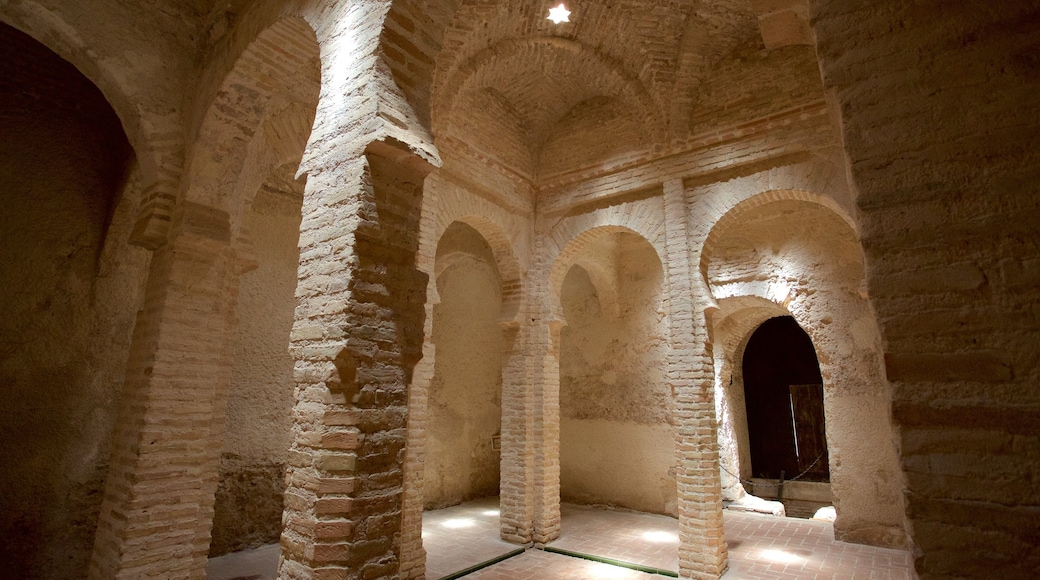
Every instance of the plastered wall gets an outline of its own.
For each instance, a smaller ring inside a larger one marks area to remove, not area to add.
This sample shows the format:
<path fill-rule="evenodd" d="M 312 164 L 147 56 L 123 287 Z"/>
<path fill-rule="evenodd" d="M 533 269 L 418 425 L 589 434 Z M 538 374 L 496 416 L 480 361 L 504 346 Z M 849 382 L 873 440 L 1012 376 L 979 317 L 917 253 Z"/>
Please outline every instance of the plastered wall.
<path fill-rule="evenodd" d="M 282 497 L 284 490 L 284 468 L 290 441 L 293 363 L 286 346 L 292 323 L 299 256 L 298 241 L 304 180 L 296 181 L 292 165 L 280 167 L 267 178 L 251 204 L 246 225 L 254 240 L 257 268 L 241 276 L 234 359 L 227 411 L 227 425 L 215 506 L 213 537 L 210 552 L 212 556 L 276 541 L 281 531 Z"/>
<path fill-rule="evenodd" d="M 436 349 L 435 371 L 430 385 L 423 502 L 427 509 L 456 505 L 466 500 L 495 495 L 499 493 L 500 450 L 493 445 L 492 437 L 500 434 L 502 407 L 502 331 L 497 322 L 501 305 L 501 282 L 491 249 L 477 231 L 467 225 L 457 222 L 446 230 L 438 245 L 437 260 L 437 285 L 440 302 L 433 308 L 433 343 Z"/>
<path fill-rule="evenodd" d="M 636 234 L 622 233 L 605 238 L 584 249 L 578 265 L 572 267 L 563 281 L 561 300 L 567 325 L 561 330 L 560 365 L 560 492 L 564 501 L 613 506 L 674 516 L 676 508 L 675 457 L 671 394 L 664 376 L 666 342 L 662 291 L 663 271 L 653 247 Z M 600 293 L 585 268 L 602 270 L 596 281 L 617 286 L 615 295 L 605 286 Z"/>
<path fill-rule="evenodd" d="M 82 575 L 92 546 L 119 394 L 125 374 L 126 359 L 148 254 L 126 244 L 141 183 L 132 172 L 133 156 L 117 118 L 100 92 L 71 65 L 28 37 L 0 23 L 0 53 L 19 56 L 0 61 L 0 204 L 0 389 L 3 393 L 4 419 L 0 423 L 0 537 L 0 576 L 7 578 L 68 578 Z"/>

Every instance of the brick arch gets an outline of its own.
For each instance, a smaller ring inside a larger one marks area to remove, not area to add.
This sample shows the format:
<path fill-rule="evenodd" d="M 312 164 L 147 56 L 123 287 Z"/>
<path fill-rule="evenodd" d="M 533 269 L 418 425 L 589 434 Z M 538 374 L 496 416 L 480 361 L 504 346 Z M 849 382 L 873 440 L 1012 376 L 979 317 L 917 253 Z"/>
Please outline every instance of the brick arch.
<path fill-rule="evenodd" d="M 320 84 L 320 77 L 306 74 L 320 58 L 316 35 L 308 23 L 299 16 L 285 16 L 261 31 L 236 58 L 231 69 L 221 81 L 213 100 L 207 106 L 199 124 L 193 148 L 188 158 L 184 199 L 232 213 L 240 201 L 226 192 L 231 191 L 249 154 L 249 146 L 260 131 L 271 104 L 279 97 L 307 103 Z"/>
<path fill-rule="evenodd" d="M 501 280 L 502 303 L 499 318 L 499 324 L 518 324 L 518 317 L 524 296 L 520 266 L 509 239 L 501 227 L 492 220 L 482 215 L 473 213 L 460 213 L 442 226 L 439 222 L 436 237 L 438 245 L 448 227 L 455 222 L 463 223 L 475 229 L 491 247 Z M 441 218 L 447 218 L 446 214 L 441 214 Z M 441 269 L 439 265 L 437 275 Z"/>
<path fill-rule="evenodd" d="M 548 279 L 552 309 L 552 319 L 560 322 L 564 321 L 561 300 L 563 281 L 573 265 L 578 265 L 584 268 L 600 294 L 602 308 L 609 313 L 617 310 L 618 293 L 614 283 L 606 280 L 602 270 L 594 267 L 590 270 L 588 261 L 582 259 L 582 255 L 590 245 L 606 236 L 619 233 L 628 233 L 638 236 L 653 247 L 660 262 L 664 268 L 663 251 L 645 233 L 624 225 L 599 225 L 591 228 L 569 238 L 558 252 L 548 260 L 551 264 Z"/>
<path fill-rule="evenodd" d="M 388 67 L 397 85 L 412 106 L 418 120 L 426 129 L 430 129 L 431 106 L 430 102 L 436 59 L 443 42 L 444 32 L 454 11 L 454 2 L 443 2 L 433 11 L 421 0 L 394 0 L 390 5 L 379 40 L 381 55 Z"/>
<path fill-rule="evenodd" d="M 303 172 L 300 168 L 301 161 L 314 120 L 317 103 L 317 93 L 310 102 L 292 101 L 271 103 L 268 109 L 269 113 L 248 145 L 240 176 L 234 187 L 234 215 L 241 217 L 251 206 L 259 188 L 267 178 L 272 168 L 280 168 L 286 165 L 293 165 L 293 173 L 298 179 Z M 233 220 L 233 226 L 242 225 L 242 219 Z"/>
<path fill-rule="evenodd" d="M 580 254 L 575 260 L 568 272 L 574 267 L 580 267 L 585 271 L 596 290 L 601 310 L 608 319 L 617 319 L 620 314 L 620 293 L 617 282 L 617 271 L 613 264 L 607 264 L 590 256 Z"/>
<path fill-rule="evenodd" d="M 734 406 L 735 390 L 742 389 L 743 382 L 741 361 L 745 347 L 754 331 L 765 321 L 775 317 L 792 315 L 789 311 L 772 301 L 756 296 L 742 296 L 719 300 L 719 309 L 711 321 L 716 372 L 715 383 L 720 447 L 729 441 L 733 448 L 733 455 L 720 453 L 720 461 L 731 473 L 749 477 L 750 450 L 746 441 L 740 435 L 746 435 L 746 409 Z M 724 498 L 735 502 L 745 495 L 744 489 L 729 475 L 720 471 L 724 484 Z"/>
<path fill-rule="evenodd" d="M 835 200 L 829 197 L 794 189 L 790 190 L 773 190 L 762 192 L 742 200 L 729 207 L 713 225 L 705 238 L 701 249 L 699 267 L 702 278 L 707 287 L 711 288 L 708 272 L 718 242 L 739 225 L 749 211 L 768 204 L 791 201 L 810 203 L 830 210 L 843 220 L 849 227 L 853 236 L 858 239 L 858 228 L 855 222 Z"/>
<path fill-rule="evenodd" d="M 739 366 L 742 362 L 745 349 L 753 333 L 765 322 L 773 318 L 789 316 L 793 318 L 801 329 L 809 336 L 815 353 L 822 366 L 824 355 L 819 346 L 821 338 L 818 326 L 804 311 L 790 308 L 773 300 L 757 295 L 748 294 L 721 299 L 719 303 L 720 309 L 713 322 L 717 339 L 714 344 L 718 356 L 727 356 Z M 742 370 L 738 368 L 735 372 L 742 375 Z M 824 379 L 826 383 L 830 378 L 825 374 Z M 719 380 L 724 380 L 726 376 L 720 376 Z"/>
<path fill-rule="evenodd" d="M 561 56 L 578 60 L 585 66 L 594 67 L 602 71 L 599 76 L 607 79 L 624 88 L 627 97 L 640 108 L 645 117 L 650 120 L 651 131 L 656 137 L 663 135 L 664 122 L 660 114 L 661 108 L 640 79 L 625 69 L 621 63 L 597 50 L 578 41 L 557 36 L 542 36 L 538 37 L 514 38 L 503 40 L 481 51 L 453 69 L 449 78 L 436 86 L 432 102 L 432 122 L 435 135 L 445 134 L 452 111 L 459 95 L 472 88 L 479 78 L 479 73 L 493 67 L 495 62 L 540 50 L 554 51 Z M 567 112 L 562 110 L 560 117 Z"/>
<path fill-rule="evenodd" d="M 793 316 L 789 310 L 776 302 L 759 296 L 746 295 L 719 300 L 720 309 L 713 322 L 716 335 L 715 348 L 723 352 L 733 354 L 742 354 L 745 347 L 753 331 L 764 322 L 772 318 L 783 316 Z"/>
<path fill-rule="evenodd" d="M 552 227 L 547 236 L 545 264 L 549 265 L 548 279 L 554 315 L 562 320 L 562 312 L 559 299 L 564 277 L 586 247 L 602 235 L 621 232 L 633 233 L 643 238 L 654 248 L 662 267 L 666 267 L 665 260 L 661 257 L 666 256 L 664 217 L 663 208 L 645 202 L 623 203 L 586 214 L 563 218 Z"/>
<path fill-rule="evenodd" d="M 287 169 L 298 179 L 303 173 L 300 165 L 314 119 L 317 95 L 315 93 L 313 102 L 303 103 L 298 101 L 274 103 L 269 107 L 270 113 L 255 136 L 247 146 L 247 151 L 238 179 L 235 183 L 232 196 L 233 204 L 231 218 L 232 237 L 241 274 L 258 266 L 252 233 L 248 229 L 246 217 L 261 187 L 273 173 L 282 174 Z"/>

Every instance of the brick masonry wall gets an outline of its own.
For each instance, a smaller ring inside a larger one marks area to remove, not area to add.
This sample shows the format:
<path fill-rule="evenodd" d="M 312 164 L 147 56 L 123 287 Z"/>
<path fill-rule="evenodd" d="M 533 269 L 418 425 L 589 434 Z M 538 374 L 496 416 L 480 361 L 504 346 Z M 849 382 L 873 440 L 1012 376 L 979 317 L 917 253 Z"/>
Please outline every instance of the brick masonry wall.
<path fill-rule="evenodd" d="M 824 81 L 838 103 L 862 225 L 868 287 L 884 340 L 886 374 L 893 387 L 893 414 L 899 426 L 907 508 L 918 573 L 924 577 L 1033 577 L 1040 566 L 1036 520 L 1038 509 L 1038 368 L 1038 228 L 1038 151 L 1035 145 L 1040 123 L 1034 91 L 1037 84 L 1036 35 L 1038 8 L 1034 1 L 991 4 L 863 3 L 834 0 L 812 2 L 812 19 Z"/>
<path fill-rule="evenodd" d="M 818 83 L 809 49 L 796 45 L 763 52 L 757 41 L 757 15 L 746 5 L 702 13 L 684 6 L 644 11 L 637 5 L 596 4 L 573 23 L 554 29 L 522 2 L 255 3 L 236 17 L 233 7 L 202 14 L 184 4 L 159 14 L 133 3 L 113 2 L 99 13 L 72 2 L 4 3 L 0 15 L 68 58 L 100 87 L 119 115 L 139 160 L 144 203 L 134 240 L 157 251 L 132 352 L 126 397 L 95 554 L 95 575 L 137 574 L 150 565 L 188 576 L 202 573 L 219 454 L 236 274 L 248 259 L 240 193 L 232 191 L 248 161 L 248 144 L 276 93 L 314 86 L 283 81 L 321 50 L 321 99 L 301 167 L 309 176 L 302 223 L 300 289 L 292 339 L 297 387 L 282 570 L 286 577 L 356 574 L 395 577 L 407 544 L 420 562 L 413 521 L 398 541 L 409 485 L 405 458 L 407 386 L 421 348 L 424 293 L 420 236 L 421 184 L 442 145 L 446 169 L 440 179 L 481 201 L 476 215 L 499 223 L 518 260 L 523 300 L 504 300 L 502 321 L 514 347 L 503 377 L 517 384 L 503 410 L 515 460 L 503 466 L 505 536 L 541 543 L 558 533 L 558 285 L 567 247 L 587 233 L 622 226 L 644 235 L 662 257 L 674 302 L 673 339 L 678 400 L 683 575 L 717 575 L 724 565 L 724 545 L 714 534 L 718 488 L 711 397 L 713 347 L 704 314 L 717 306 L 703 278 L 719 247 L 699 253 L 713 226 L 741 200 L 765 192 L 799 190 L 830 199 L 860 227 L 872 308 L 877 312 L 900 432 L 910 520 L 922 575 L 1021 573 L 1035 568 L 1036 454 L 1036 244 L 1036 173 L 1033 35 L 1037 9 L 1029 3 L 973 6 L 871 4 L 818 0 L 811 15 L 827 94 Z M 499 115 L 498 124 L 457 117 L 467 98 L 496 87 L 519 115 Z M 156 497 L 159 461 L 186 466 L 163 482 L 184 487 L 183 502 L 148 520 L 143 511 Z M 152 395 L 202 401 L 179 410 L 193 426 L 162 431 L 171 406 Z M 610 114 L 602 96 L 616 96 L 624 114 L 647 120 L 644 132 Z M 539 174 L 539 154 L 569 148 L 559 165 Z M 550 83 L 527 83 L 545 65 L 560 66 Z M 295 10 L 306 19 L 270 26 Z M 510 135 L 497 143 L 488 136 L 500 127 Z M 846 152 L 855 188 L 847 187 Z M 564 147 L 587 139 L 597 147 Z M 221 31 L 220 19 L 239 26 Z"/>
<path fill-rule="evenodd" d="M 305 21 L 287 18 L 266 30 L 239 57 L 204 119 L 189 159 L 189 178 L 182 182 L 172 239 L 160 249 L 149 278 L 146 313 L 139 318 L 127 381 L 127 398 L 121 410 L 90 573 L 94 577 L 120 576 L 136 577 L 158 571 L 171 577 L 198 577 L 204 574 L 209 549 L 231 371 L 238 274 L 248 267 L 249 257 L 243 255 L 241 243 L 246 194 L 227 184 L 248 183 L 261 173 L 244 161 L 255 160 L 257 142 L 270 153 L 270 135 L 257 131 L 273 95 L 316 88 L 315 81 L 292 82 L 293 75 L 317 57 L 317 44 Z M 269 58 L 265 55 L 281 42 L 307 47 L 289 58 Z M 193 401 L 179 409 L 171 409 L 171 401 Z M 163 462 L 183 468 L 163 471 Z M 184 489 L 183 495 L 169 495 L 169 489 Z M 186 447 L 188 452 L 178 455 L 176 449 Z M 277 152 L 267 160 L 277 161 Z"/>

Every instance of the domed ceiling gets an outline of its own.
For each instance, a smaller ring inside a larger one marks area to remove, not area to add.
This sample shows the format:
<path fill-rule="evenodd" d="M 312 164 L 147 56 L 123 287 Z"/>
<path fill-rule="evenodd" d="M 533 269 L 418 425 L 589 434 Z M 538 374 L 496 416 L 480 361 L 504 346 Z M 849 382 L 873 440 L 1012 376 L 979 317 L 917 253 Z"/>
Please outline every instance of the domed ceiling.
<path fill-rule="evenodd" d="M 648 153 L 682 136 L 699 79 L 735 48 L 760 37 L 758 19 L 749 0 L 676 0 L 664 2 L 633 0 L 573 0 L 565 2 L 571 21 L 555 25 L 546 17 L 559 0 L 538 2 L 465 0 L 454 6 L 436 59 L 431 97 L 433 130 L 442 151 L 456 147 L 469 148 L 467 156 L 503 165 L 506 171 L 535 185 L 546 175 Z"/>

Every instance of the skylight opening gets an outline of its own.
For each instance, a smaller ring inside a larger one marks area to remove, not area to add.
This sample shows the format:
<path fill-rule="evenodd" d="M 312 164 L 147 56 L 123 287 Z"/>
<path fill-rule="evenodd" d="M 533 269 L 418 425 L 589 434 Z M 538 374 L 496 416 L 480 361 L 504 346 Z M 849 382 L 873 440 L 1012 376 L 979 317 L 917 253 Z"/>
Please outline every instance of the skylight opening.
<path fill-rule="evenodd" d="M 550 9 L 548 19 L 552 21 L 553 23 L 558 24 L 565 22 L 570 22 L 569 18 L 570 12 L 562 2 L 556 7 Z"/>

